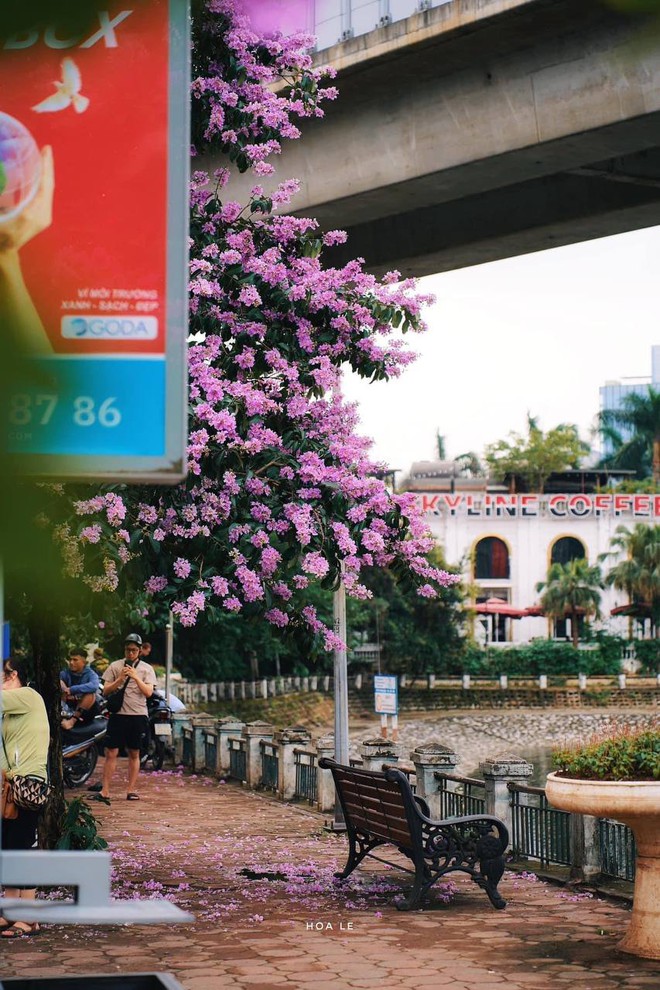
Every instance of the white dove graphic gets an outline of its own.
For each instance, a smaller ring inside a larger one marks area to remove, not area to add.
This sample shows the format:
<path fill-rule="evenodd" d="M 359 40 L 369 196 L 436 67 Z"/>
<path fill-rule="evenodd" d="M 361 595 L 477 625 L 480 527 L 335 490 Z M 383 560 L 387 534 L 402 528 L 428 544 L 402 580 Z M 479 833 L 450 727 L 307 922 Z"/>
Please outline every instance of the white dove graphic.
<path fill-rule="evenodd" d="M 77 113 L 83 113 L 91 101 L 80 93 L 82 83 L 81 74 L 73 59 L 66 57 L 61 61 L 62 73 L 62 81 L 55 81 L 56 92 L 31 108 L 38 113 L 61 111 L 72 105 Z"/>

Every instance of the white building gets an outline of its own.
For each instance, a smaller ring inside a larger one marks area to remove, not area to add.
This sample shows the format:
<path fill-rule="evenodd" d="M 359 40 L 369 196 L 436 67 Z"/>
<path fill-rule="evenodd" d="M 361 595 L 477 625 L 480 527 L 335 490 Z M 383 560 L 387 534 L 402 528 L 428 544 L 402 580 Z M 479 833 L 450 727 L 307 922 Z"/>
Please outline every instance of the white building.
<path fill-rule="evenodd" d="M 538 583 L 545 580 L 549 565 L 583 556 L 592 564 L 598 564 L 600 555 L 611 550 L 610 542 L 618 526 L 631 527 L 640 522 L 656 523 L 660 514 L 660 495 L 600 493 L 594 490 L 597 483 L 604 484 L 606 472 L 575 470 L 552 476 L 543 495 L 524 493 L 513 494 L 483 478 L 464 479 L 447 469 L 452 462 L 422 462 L 414 465 L 404 487 L 416 493 L 430 528 L 445 553 L 448 563 L 461 565 L 467 585 L 477 584 L 476 602 L 498 598 L 522 613 L 539 602 Z M 541 615 L 514 618 L 498 615 L 480 616 L 484 639 L 489 642 L 522 642 L 551 633 L 563 639 L 570 631 L 565 620 L 557 621 L 549 631 L 548 619 Z M 622 616 L 611 616 L 611 610 L 628 604 L 625 594 L 611 587 L 602 591 L 602 620 L 594 625 L 618 635 L 629 635 L 629 619 Z M 616 560 L 611 558 L 603 572 Z"/>

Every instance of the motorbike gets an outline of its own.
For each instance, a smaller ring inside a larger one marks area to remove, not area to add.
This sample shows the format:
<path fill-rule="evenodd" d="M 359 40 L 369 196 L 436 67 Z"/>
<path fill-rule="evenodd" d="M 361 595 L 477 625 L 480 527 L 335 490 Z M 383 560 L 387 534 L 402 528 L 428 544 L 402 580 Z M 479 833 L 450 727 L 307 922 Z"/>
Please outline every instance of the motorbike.
<path fill-rule="evenodd" d="M 143 739 L 140 756 L 141 768 L 146 769 L 149 765 L 152 770 L 161 770 L 165 757 L 171 749 L 172 739 L 172 711 L 164 694 L 155 689 L 152 694 L 147 700 L 149 730 Z"/>
<path fill-rule="evenodd" d="M 62 729 L 63 778 L 66 786 L 72 788 L 79 787 L 89 779 L 94 771 L 107 729 L 107 719 L 101 714 L 94 716 L 92 721 L 86 724 L 76 724 L 72 729 Z"/>

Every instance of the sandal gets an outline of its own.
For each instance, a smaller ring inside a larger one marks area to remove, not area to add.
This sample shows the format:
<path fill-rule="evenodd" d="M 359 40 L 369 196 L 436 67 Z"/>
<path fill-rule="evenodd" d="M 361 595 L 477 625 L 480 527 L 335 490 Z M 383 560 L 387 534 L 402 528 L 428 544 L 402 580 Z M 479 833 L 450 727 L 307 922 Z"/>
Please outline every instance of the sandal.
<path fill-rule="evenodd" d="M 101 802 L 109 806 L 112 804 L 110 798 L 105 796 L 100 793 L 95 793 L 91 795 L 90 800 Z"/>
<path fill-rule="evenodd" d="M 22 928 L 19 923 L 14 923 L 3 930 L 0 938 L 5 939 L 11 939 L 34 936 L 39 934 L 41 930 L 39 924 L 35 923 L 26 928 Z M 28 924 L 24 922 L 23 924 Z"/>
<path fill-rule="evenodd" d="M 139 795 L 137 793 L 133 792 L 128 792 L 127 795 L 126 799 L 129 801 L 139 801 L 140 799 Z"/>

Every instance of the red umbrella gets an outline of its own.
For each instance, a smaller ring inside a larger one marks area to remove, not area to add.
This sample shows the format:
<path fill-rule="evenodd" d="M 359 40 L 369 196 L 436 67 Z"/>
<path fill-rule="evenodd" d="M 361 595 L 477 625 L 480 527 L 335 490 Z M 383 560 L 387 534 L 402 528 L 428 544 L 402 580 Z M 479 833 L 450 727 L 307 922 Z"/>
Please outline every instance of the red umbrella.
<path fill-rule="evenodd" d="M 518 608 L 501 599 L 495 597 L 491 597 L 482 602 L 466 606 L 471 610 L 475 611 L 480 614 L 493 615 L 500 615 L 512 618 L 521 618 L 527 615 L 527 610 Z"/>
<path fill-rule="evenodd" d="M 648 618 L 651 614 L 651 605 L 647 602 L 635 602 L 624 605 L 615 607 L 610 610 L 610 614 L 614 616 L 618 615 L 638 617 L 639 618 Z"/>

